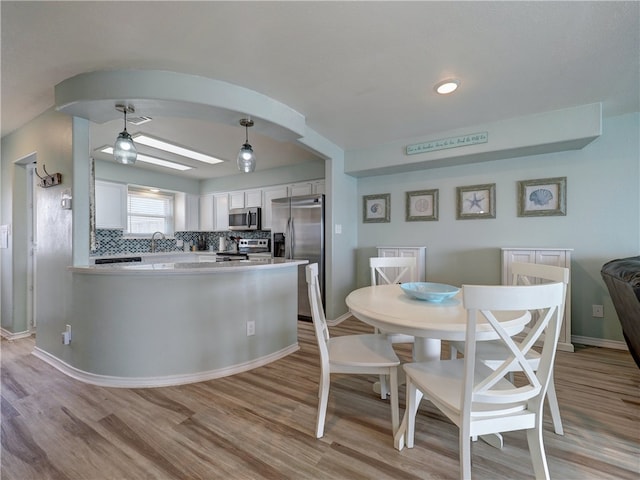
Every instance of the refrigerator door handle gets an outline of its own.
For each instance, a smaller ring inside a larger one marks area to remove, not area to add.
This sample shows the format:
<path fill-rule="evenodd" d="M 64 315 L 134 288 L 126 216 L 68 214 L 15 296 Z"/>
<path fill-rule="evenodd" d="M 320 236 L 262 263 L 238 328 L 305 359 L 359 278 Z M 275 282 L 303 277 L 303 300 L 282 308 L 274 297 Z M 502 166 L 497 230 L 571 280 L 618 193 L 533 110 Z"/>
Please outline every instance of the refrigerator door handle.
<path fill-rule="evenodd" d="M 295 251 L 294 253 L 295 245 L 295 227 L 294 220 L 292 217 L 290 220 L 290 246 L 291 244 L 290 253 L 290 259 L 294 259 L 295 257 Z"/>
<path fill-rule="evenodd" d="M 290 216 L 287 220 L 287 226 L 285 232 L 285 249 L 284 256 L 287 260 L 291 258 L 291 243 L 290 245 L 291 239 L 291 218 Z"/>

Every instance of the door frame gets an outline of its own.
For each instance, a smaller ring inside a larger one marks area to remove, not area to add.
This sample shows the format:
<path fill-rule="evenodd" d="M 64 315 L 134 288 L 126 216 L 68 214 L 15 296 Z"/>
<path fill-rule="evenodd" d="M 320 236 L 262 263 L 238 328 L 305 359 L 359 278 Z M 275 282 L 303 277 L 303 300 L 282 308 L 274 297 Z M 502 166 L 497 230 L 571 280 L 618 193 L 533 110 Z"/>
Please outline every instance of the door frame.
<path fill-rule="evenodd" d="M 36 302 L 37 294 L 36 290 L 37 280 L 37 190 L 38 178 L 35 172 L 37 164 L 37 154 L 33 153 L 15 163 L 24 167 L 26 172 L 25 190 L 26 194 L 26 210 L 27 216 L 26 220 L 27 236 L 27 270 L 26 303 L 27 328 L 32 334 L 36 332 L 37 321 L 37 313 Z"/>

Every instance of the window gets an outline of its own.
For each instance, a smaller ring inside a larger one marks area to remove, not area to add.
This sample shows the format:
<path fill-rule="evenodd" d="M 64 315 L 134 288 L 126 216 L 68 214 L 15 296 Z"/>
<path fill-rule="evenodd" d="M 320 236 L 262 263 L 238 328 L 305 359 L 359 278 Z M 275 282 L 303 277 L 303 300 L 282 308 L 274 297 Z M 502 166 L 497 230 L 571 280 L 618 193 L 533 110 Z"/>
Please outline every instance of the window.
<path fill-rule="evenodd" d="M 128 191 L 127 212 L 127 229 L 129 234 L 141 235 L 143 236 L 152 234 L 159 231 L 167 235 L 173 235 L 174 229 L 173 207 L 174 203 L 174 195 L 169 193 L 164 192 L 154 193 L 129 187 Z"/>

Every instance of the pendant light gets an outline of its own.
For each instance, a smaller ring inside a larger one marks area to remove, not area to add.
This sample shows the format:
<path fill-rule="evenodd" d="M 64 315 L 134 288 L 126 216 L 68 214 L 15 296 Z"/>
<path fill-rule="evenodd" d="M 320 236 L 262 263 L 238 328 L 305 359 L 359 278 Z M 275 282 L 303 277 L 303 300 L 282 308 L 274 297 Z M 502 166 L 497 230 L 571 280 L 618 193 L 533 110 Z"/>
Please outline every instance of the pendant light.
<path fill-rule="evenodd" d="M 131 136 L 127 131 L 126 126 L 126 119 L 127 113 L 134 113 L 135 109 L 132 105 L 116 104 L 116 110 L 124 113 L 124 129 L 117 138 L 113 150 L 114 159 L 119 163 L 127 165 L 131 165 L 135 164 L 137 156 L 137 151 Z"/>
<path fill-rule="evenodd" d="M 254 122 L 248 118 L 244 118 L 239 121 L 240 125 L 245 127 L 246 133 L 246 139 L 239 152 L 237 159 L 237 165 L 239 170 L 244 173 L 250 173 L 255 170 L 256 160 L 252 147 L 248 142 L 248 128 L 253 126 Z"/>

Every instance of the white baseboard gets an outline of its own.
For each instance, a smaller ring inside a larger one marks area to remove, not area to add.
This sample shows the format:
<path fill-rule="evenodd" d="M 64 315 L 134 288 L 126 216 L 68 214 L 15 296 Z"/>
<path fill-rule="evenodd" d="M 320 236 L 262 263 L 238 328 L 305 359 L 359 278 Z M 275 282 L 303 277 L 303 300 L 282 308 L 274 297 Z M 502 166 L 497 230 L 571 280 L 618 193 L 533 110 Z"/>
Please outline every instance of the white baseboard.
<path fill-rule="evenodd" d="M 330 326 L 335 326 L 339 324 L 352 316 L 350 312 L 348 312 L 344 314 L 335 319 L 331 320 L 327 319 L 327 325 Z"/>
<path fill-rule="evenodd" d="M 205 381 L 237 374 L 263 366 L 280 359 L 300 349 L 297 342 L 279 351 L 251 361 L 214 370 L 189 374 L 173 375 L 158 377 L 119 377 L 95 374 L 78 369 L 43 350 L 36 346 L 32 354 L 68 376 L 85 383 L 106 387 L 125 388 L 147 388 L 180 385 Z"/>
<path fill-rule="evenodd" d="M 11 332 L 1 327 L 0 332 L 0 336 L 7 339 L 8 340 L 14 340 L 31 336 L 34 333 L 30 331 L 16 332 Z"/>
<path fill-rule="evenodd" d="M 588 337 L 572 335 L 571 338 L 573 344 L 580 344 L 601 347 L 622 350 L 628 350 L 627 344 L 623 341 L 619 341 Z"/>

